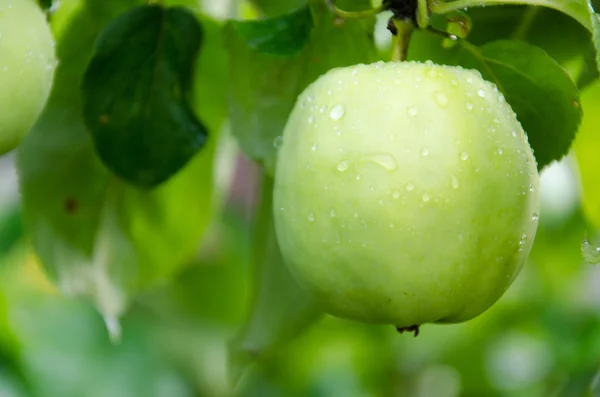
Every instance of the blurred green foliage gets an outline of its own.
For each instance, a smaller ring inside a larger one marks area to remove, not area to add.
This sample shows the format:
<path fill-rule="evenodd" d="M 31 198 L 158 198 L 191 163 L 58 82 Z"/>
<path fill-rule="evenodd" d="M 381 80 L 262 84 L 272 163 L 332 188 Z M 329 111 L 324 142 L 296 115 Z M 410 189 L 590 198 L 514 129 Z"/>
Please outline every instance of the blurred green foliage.
<path fill-rule="evenodd" d="M 22 228 L 20 207 L 0 207 L 0 397 L 471 397 L 600 397 L 600 268 L 585 264 L 579 246 L 586 233 L 596 244 L 600 225 L 599 157 L 600 87 L 591 74 L 582 93 L 583 125 L 569 158 L 544 170 L 540 225 L 530 260 L 513 286 L 492 309 L 468 323 L 457 325 L 425 325 L 417 338 L 399 334 L 391 327 L 371 326 L 325 316 L 286 348 L 251 367 L 235 388 L 230 385 L 227 371 L 228 345 L 247 319 L 253 299 L 254 266 L 252 259 L 254 193 L 251 173 L 228 136 L 220 137 L 215 187 L 221 203 L 195 257 L 179 270 L 174 279 L 134 297 L 131 308 L 122 321 L 123 335 L 119 344 L 111 344 L 104 322 L 91 303 L 61 296 L 47 279 Z M 475 45 L 498 39 L 520 39 L 543 48 L 576 79 L 589 67 L 589 32 L 570 17 L 555 10 L 514 6 L 468 10 L 474 26 L 469 38 Z M 184 4 L 199 13 L 210 13 L 215 18 L 204 23 L 210 37 L 200 69 L 206 75 L 217 76 L 211 84 L 198 87 L 198 96 L 214 99 L 200 104 L 202 116 L 214 125 L 221 125 L 227 91 L 213 88 L 224 85 L 225 52 L 219 44 L 220 22 L 241 6 L 237 1 L 170 0 L 166 4 Z M 51 20 L 59 44 L 84 6 L 95 16 L 85 21 L 88 28 L 98 30 L 92 23 L 103 18 L 104 2 L 117 4 L 117 0 L 64 0 L 54 3 Z M 442 48 L 440 38 L 417 31 L 411 46 L 410 58 L 452 63 L 455 50 Z M 300 1 L 255 0 L 242 4 L 245 15 L 278 15 L 304 3 Z M 382 54 L 387 50 L 385 40 L 379 43 Z M 234 162 L 233 171 L 222 164 Z"/>

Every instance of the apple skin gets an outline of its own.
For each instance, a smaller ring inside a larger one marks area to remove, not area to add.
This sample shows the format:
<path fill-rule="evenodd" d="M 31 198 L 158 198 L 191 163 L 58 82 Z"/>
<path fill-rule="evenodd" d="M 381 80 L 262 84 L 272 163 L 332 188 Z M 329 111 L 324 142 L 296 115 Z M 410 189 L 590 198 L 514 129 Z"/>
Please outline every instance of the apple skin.
<path fill-rule="evenodd" d="M 56 64 L 55 45 L 51 31 L 46 21 L 45 15 L 34 0 L 0 0 L 0 110 L 0 155 L 4 154 L 16 147 L 26 133 L 30 130 L 42 111 L 48 98 L 53 81 Z"/>
<path fill-rule="evenodd" d="M 510 106 L 492 83 L 483 80 L 479 72 L 448 66 L 414 62 L 380 63 L 333 69 L 312 83 L 299 97 L 284 130 L 275 172 L 274 213 L 277 237 L 285 261 L 298 283 L 314 294 L 327 312 L 335 316 L 370 323 L 407 327 L 429 323 L 455 323 L 467 321 L 484 312 L 500 298 L 519 273 L 529 255 L 537 229 L 539 206 L 539 174 L 527 137 Z"/>

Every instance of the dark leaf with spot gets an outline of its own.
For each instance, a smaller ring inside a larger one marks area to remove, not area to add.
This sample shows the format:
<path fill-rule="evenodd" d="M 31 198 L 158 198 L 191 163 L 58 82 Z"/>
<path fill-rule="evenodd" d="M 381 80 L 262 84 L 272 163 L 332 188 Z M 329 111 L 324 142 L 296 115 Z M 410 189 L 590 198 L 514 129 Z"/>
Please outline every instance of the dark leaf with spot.
<path fill-rule="evenodd" d="M 540 170 L 553 161 L 561 159 L 569 150 L 577 132 L 582 118 L 579 93 L 575 84 L 564 69 L 542 49 L 521 41 L 500 40 L 478 47 L 465 45 L 461 54 L 461 64 L 466 67 L 478 69 L 486 80 L 494 82 L 503 93 L 516 114 L 528 136 L 529 142 L 533 150 Z"/>
<path fill-rule="evenodd" d="M 114 173 L 132 184 L 143 187 L 153 187 L 167 180 L 180 170 L 206 144 L 207 130 L 196 117 L 188 101 L 195 62 L 203 37 L 202 27 L 194 17 L 182 8 L 165 8 L 158 6 L 141 6 L 133 9 L 122 15 L 107 26 L 97 40 L 95 52 L 84 76 L 83 85 L 85 122 L 90 130 L 98 154 L 107 167 Z"/>

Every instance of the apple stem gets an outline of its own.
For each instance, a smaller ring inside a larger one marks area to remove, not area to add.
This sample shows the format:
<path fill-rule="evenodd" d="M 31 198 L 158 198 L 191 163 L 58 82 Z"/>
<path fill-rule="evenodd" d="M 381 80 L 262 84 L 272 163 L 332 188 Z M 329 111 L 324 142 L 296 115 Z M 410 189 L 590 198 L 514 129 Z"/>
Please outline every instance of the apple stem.
<path fill-rule="evenodd" d="M 404 18 L 400 19 L 396 18 L 391 18 L 388 28 L 394 36 L 393 38 L 392 55 L 392 61 L 401 62 L 407 59 L 409 44 L 415 27 L 414 22 L 410 19 Z"/>
<path fill-rule="evenodd" d="M 414 333 L 414 337 L 416 337 L 419 335 L 420 327 L 419 325 L 411 325 L 413 326 L 403 327 L 396 327 L 396 329 L 398 333 L 402 334 L 405 332 L 412 332 Z"/>

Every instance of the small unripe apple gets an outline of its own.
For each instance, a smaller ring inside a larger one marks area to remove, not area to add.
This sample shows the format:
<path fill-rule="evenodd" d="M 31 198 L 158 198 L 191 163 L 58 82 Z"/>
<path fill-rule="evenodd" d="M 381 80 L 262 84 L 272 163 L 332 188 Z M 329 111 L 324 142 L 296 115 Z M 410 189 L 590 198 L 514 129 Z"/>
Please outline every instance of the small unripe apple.
<path fill-rule="evenodd" d="M 0 155 L 5 153 L 15 148 L 26 133 L 30 130 L 42 111 L 48 98 L 53 81 L 56 62 L 54 40 L 44 14 L 34 0 L 0 0 Z"/>
<path fill-rule="evenodd" d="M 517 276 L 528 257 L 536 233 L 539 208 L 539 177 L 534 157 L 526 135 L 510 106 L 495 85 L 484 80 L 478 72 L 455 67 L 416 62 L 382 63 L 333 69 L 319 78 L 300 95 L 285 128 L 275 171 L 274 210 L 277 236 L 285 261 L 299 283 L 316 295 L 326 311 L 336 316 L 365 322 L 410 327 L 427 323 L 454 323 L 466 321 L 482 313 L 499 299 Z"/>

